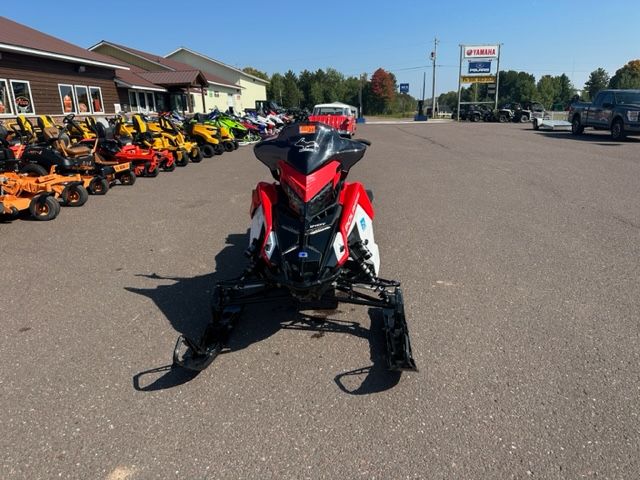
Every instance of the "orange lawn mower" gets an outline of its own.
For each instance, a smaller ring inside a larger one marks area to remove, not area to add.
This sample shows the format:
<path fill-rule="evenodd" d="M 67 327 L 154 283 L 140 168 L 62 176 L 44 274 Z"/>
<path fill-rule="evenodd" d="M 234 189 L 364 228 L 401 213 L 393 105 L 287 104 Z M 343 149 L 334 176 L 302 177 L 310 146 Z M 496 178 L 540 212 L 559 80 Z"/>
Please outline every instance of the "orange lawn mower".
<path fill-rule="evenodd" d="M 60 205 L 76 207 L 84 205 L 88 198 L 88 193 L 84 186 L 80 175 L 72 176 L 64 176 L 53 173 L 47 175 L 36 177 L 18 173 L 18 163 L 6 141 L 0 139 L 0 212 L 3 216 L 14 217 L 22 211 L 28 210 L 32 217 L 37 220 L 50 220 L 56 218 L 60 210 Z"/>
<path fill-rule="evenodd" d="M 56 218 L 60 211 L 60 205 L 51 192 L 42 193 L 34 196 L 22 193 L 18 196 L 7 193 L 4 188 L 2 175 L 0 173 L 0 221 L 16 218 L 22 211 L 28 211 L 33 219 L 43 221 L 51 220 Z"/>
<path fill-rule="evenodd" d="M 81 175 L 59 175 L 55 173 L 55 166 L 49 174 L 38 176 L 19 173 L 19 162 L 15 157 L 7 142 L 0 137 L 0 172 L 5 191 L 17 196 L 22 192 L 33 195 L 52 192 L 63 206 L 72 206 L 76 207 L 84 205 L 88 198 L 88 192 L 84 185 Z"/>

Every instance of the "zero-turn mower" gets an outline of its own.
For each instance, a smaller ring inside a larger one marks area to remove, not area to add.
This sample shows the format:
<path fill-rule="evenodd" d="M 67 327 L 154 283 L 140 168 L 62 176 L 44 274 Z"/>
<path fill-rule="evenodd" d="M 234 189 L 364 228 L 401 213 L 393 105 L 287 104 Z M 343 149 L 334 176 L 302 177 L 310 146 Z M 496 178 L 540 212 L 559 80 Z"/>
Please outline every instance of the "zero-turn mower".
<path fill-rule="evenodd" d="M 124 185 L 132 185 L 135 181 L 135 174 L 131 169 L 130 163 L 120 163 L 106 160 L 96 153 L 98 139 L 94 139 L 93 148 L 83 145 L 68 145 L 64 140 L 64 134 L 68 127 L 61 131 L 53 127 L 45 128 L 42 133 L 43 142 L 39 143 L 35 142 L 35 134 L 31 122 L 23 116 L 18 116 L 18 123 L 25 146 L 20 155 L 16 155 L 20 164 L 20 172 L 38 176 L 42 176 L 52 172 L 53 167 L 58 175 L 81 175 L 83 184 L 91 194 L 104 195 L 117 180 Z M 75 124 L 74 115 L 70 114 L 65 117 L 64 121 L 66 126 Z"/>
<path fill-rule="evenodd" d="M 139 114 L 132 115 L 133 135 L 133 142 L 143 146 L 157 150 L 167 150 L 174 156 L 176 166 L 186 166 L 189 162 L 189 157 L 188 152 L 166 136 L 156 132 L 151 131 L 143 115 Z"/>
<path fill-rule="evenodd" d="M 115 138 L 113 133 L 114 127 L 106 127 L 102 122 L 97 122 L 90 116 L 87 123 L 98 138 L 98 142 L 97 153 L 105 159 L 123 164 L 130 163 L 132 169 L 137 177 L 156 177 L 161 169 L 165 171 L 171 171 L 175 170 L 175 164 L 172 156 L 168 158 L 152 149 L 145 149 L 133 144 L 124 144 L 119 140 Z M 92 140 L 87 140 L 83 144 L 92 145 Z"/>
<path fill-rule="evenodd" d="M 195 163 L 202 161 L 203 155 L 197 143 L 198 142 L 188 141 L 185 136 L 181 131 L 170 119 L 163 115 L 159 115 L 157 122 L 145 118 L 145 119 L 150 130 L 155 133 L 159 133 L 188 153 L 190 160 Z"/>

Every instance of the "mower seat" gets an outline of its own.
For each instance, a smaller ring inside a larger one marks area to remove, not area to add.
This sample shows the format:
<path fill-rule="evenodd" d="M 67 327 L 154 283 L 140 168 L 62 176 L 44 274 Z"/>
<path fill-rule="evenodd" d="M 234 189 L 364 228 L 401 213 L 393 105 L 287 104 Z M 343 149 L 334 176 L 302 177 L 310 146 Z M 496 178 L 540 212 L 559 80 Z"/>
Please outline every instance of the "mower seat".
<path fill-rule="evenodd" d="M 90 155 L 92 150 L 88 147 L 80 145 L 75 145 L 73 146 L 66 146 L 64 149 L 70 158 L 71 157 L 76 157 Z"/>
<path fill-rule="evenodd" d="M 0 121 L 0 144 L 6 144 L 6 146 L 15 145 L 17 145 L 21 143 L 19 139 L 15 134 L 10 140 L 9 137 L 9 132 L 5 126 Z"/>
<path fill-rule="evenodd" d="M 94 155 L 94 158 L 95 164 L 105 166 L 113 166 L 118 164 L 120 162 L 114 161 L 112 161 L 104 159 L 101 155 L 96 152 Z"/>
<path fill-rule="evenodd" d="M 80 145 L 67 146 L 64 141 L 60 137 L 60 131 L 54 127 L 47 127 L 43 129 L 43 136 L 47 142 L 53 143 L 60 152 L 71 158 L 75 158 L 81 156 L 86 156 L 91 154 L 91 149 L 88 147 Z"/>

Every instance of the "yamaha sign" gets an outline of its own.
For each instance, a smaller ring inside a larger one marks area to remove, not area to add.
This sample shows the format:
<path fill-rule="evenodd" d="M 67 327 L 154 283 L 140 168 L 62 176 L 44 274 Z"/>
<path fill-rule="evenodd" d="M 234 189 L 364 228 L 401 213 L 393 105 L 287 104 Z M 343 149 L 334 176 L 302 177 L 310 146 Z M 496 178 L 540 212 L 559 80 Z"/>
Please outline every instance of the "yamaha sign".
<path fill-rule="evenodd" d="M 479 46 L 464 46 L 464 58 L 496 58 L 498 55 L 498 45 L 483 45 Z"/>

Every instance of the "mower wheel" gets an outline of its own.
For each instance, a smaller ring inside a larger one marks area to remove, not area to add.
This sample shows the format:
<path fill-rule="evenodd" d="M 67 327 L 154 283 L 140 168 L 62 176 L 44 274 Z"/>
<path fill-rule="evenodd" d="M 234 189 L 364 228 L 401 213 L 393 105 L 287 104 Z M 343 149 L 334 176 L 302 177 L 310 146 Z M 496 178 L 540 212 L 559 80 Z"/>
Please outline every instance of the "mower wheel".
<path fill-rule="evenodd" d="M 215 155 L 221 155 L 223 154 L 225 150 L 221 143 L 214 145 L 214 151 Z"/>
<path fill-rule="evenodd" d="M 233 142 L 231 141 L 228 141 L 224 142 L 224 149 L 226 152 L 230 152 L 234 150 Z"/>
<path fill-rule="evenodd" d="M 169 165 L 168 166 L 168 161 L 166 161 L 162 163 L 162 170 L 166 172 L 171 172 L 175 170 L 176 169 L 176 165 L 175 162 L 173 162 Z"/>
<path fill-rule="evenodd" d="M 60 196 L 62 206 L 77 207 L 83 206 L 87 202 L 89 194 L 86 188 L 82 185 L 70 185 L 65 187 Z"/>
<path fill-rule="evenodd" d="M 16 207 L 12 206 L 11 208 L 10 206 L 10 211 L 6 213 L 0 213 L 0 223 L 5 221 L 9 221 L 13 220 L 18 217 L 20 212 Z"/>
<path fill-rule="evenodd" d="M 89 185 L 88 192 L 94 195 L 105 195 L 108 191 L 110 187 L 108 182 L 105 178 L 97 177 L 92 179 Z"/>
<path fill-rule="evenodd" d="M 54 197 L 50 195 L 38 195 L 31 200 L 29 207 L 30 214 L 35 220 L 42 221 L 47 221 L 55 219 L 58 215 L 60 211 L 60 205 Z"/>
<path fill-rule="evenodd" d="M 154 177 L 158 176 L 159 172 L 159 168 L 157 166 L 152 172 L 151 169 L 151 162 L 146 162 L 144 167 L 144 171 L 143 176 L 148 177 Z"/>
<path fill-rule="evenodd" d="M 213 146 L 209 144 L 204 144 L 200 146 L 200 150 L 203 156 L 203 157 L 208 158 L 212 157 L 215 153 L 215 150 Z"/>
<path fill-rule="evenodd" d="M 134 184 L 136 180 L 136 176 L 134 172 L 135 171 L 130 170 L 125 172 L 118 177 L 118 179 L 122 185 L 125 185 L 130 186 Z"/>
<path fill-rule="evenodd" d="M 191 150 L 190 157 L 191 161 L 195 163 L 198 163 L 202 161 L 203 157 L 202 151 L 201 151 L 199 147 L 195 147 Z"/>
<path fill-rule="evenodd" d="M 20 169 L 20 173 L 26 174 L 29 176 L 43 176 L 48 175 L 49 172 L 43 167 L 40 165 L 31 163 L 26 165 Z"/>
<path fill-rule="evenodd" d="M 234 150 L 237 150 L 239 147 L 239 142 L 236 140 L 235 140 L 231 143 L 233 143 Z"/>
<path fill-rule="evenodd" d="M 180 159 L 175 162 L 176 165 L 182 167 L 186 166 L 189 162 L 189 157 L 188 153 L 185 149 L 181 148 L 175 153 L 179 153 Z"/>

